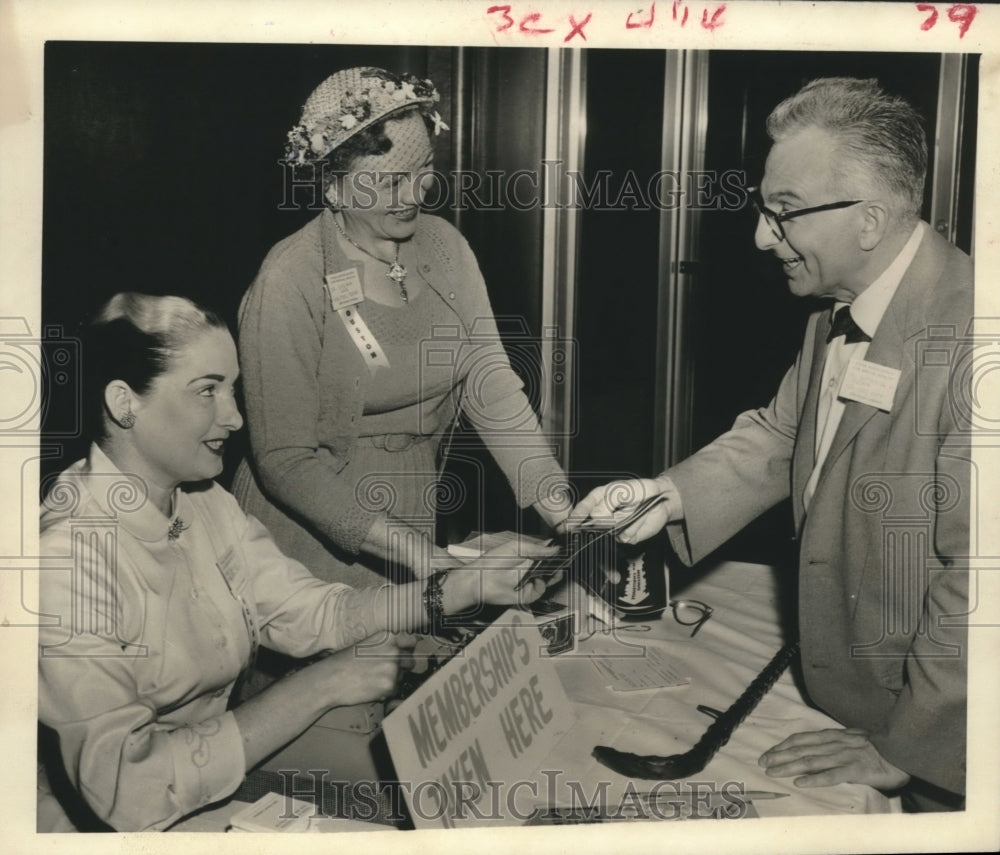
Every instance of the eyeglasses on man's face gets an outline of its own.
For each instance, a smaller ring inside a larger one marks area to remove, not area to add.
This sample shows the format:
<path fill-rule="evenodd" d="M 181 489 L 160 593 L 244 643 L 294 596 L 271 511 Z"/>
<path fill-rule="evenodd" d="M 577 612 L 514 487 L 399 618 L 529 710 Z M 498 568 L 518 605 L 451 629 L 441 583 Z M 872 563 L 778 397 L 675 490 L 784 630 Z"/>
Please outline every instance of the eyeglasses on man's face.
<path fill-rule="evenodd" d="M 840 201 L 782 212 L 775 212 L 766 206 L 759 187 L 747 188 L 748 196 L 760 216 L 763 216 L 773 235 L 780 241 L 787 241 L 783 223 L 806 215 L 827 211 L 846 208 L 860 203 L 865 200 L 850 200 Z"/>

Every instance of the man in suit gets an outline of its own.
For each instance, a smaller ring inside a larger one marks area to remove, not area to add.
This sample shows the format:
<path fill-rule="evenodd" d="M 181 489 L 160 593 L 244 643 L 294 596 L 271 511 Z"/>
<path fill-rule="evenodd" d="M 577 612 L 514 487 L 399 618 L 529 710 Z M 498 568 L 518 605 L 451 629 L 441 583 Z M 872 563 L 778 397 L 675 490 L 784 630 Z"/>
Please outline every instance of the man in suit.
<path fill-rule="evenodd" d="M 655 479 L 639 479 L 595 490 L 578 505 L 567 523 L 623 511 L 654 491 L 670 499 L 623 532 L 625 542 L 644 540 L 666 526 L 674 548 L 685 563 L 696 563 L 768 508 L 791 495 L 800 550 L 799 621 L 802 671 L 809 698 L 846 728 L 796 734 L 765 753 L 759 761 L 770 776 L 790 776 L 802 788 L 854 781 L 901 794 L 908 810 L 959 809 L 964 805 L 965 767 L 967 573 L 962 566 L 969 549 L 970 478 L 968 429 L 954 400 L 961 397 L 962 365 L 973 307 L 972 261 L 919 219 L 927 160 L 924 131 L 911 105 L 882 91 L 876 81 L 832 77 L 814 81 L 775 108 L 767 122 L 772 145 L 759 191 L 750 193 L 759 211 L 755 243 L 781 260 L 792 293 L 832 302 L 809 318 L 801 351 L 767 407 L 740 415 L 730 431 Z"/>

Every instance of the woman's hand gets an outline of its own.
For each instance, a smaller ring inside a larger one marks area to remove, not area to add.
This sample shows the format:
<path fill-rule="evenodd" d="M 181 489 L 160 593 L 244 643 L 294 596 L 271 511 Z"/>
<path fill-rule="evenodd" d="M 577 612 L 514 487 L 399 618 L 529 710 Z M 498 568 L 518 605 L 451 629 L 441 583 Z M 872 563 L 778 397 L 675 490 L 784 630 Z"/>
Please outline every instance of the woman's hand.
<path fill-rule="evenodd" d="M 684 518 L 679 493 L 669 476 L 662 475 L 654 479 L 635 479 L 614 481 L 596 488 L 581 500 L 560 526 L 560 530 L 568 530 L 579 526 L 589 520 L 605 524 L 609 527 L 628 517 L 642 501 L 661 494 L 666 497 L 666 501 L 650 510 L 618 534 L 618 539 L 625 543 L 636 543 L 652 537 L 661 531 L 667 523 Z"/>
<path fill-rule="evenodd" d="M 401 651 L 413 643 L 412 637 L 390 635 L 385 632 L 372 636 L 357 645 L 332 653 L 313 663 L 282 678 L 234 709 L 233 713 L 242 737 L 247 770 L 300 734 L 331 708 L 386 699 L 395 693 L 398 668 L 405 665 L 406 653 Z"/>
<path fill-rule="evenodd" d="M 530 603 L 539 598 L 548 586 L 561 580 L 562 573 L 547 580 L 535 579 L 518 590 L 518 583 L 535 559 L 558 554 L 558 547 L 514 539 L 484 553 L 481 557 L 464 566 L 452 569 L 443 584 L 443 607 L 446 614 L 464 611 L 480 603 L 517 605 Z"/>
<path fill-rule="evenodd" d="M 394 693 L 402 652 L 401 645 L 407 637 L 399 637 L 382 633 L 353 646 L 327 655 L 304 670 L 315 678 L 315 686 L 329 707 L 345 706 L 386 699 Z"/>

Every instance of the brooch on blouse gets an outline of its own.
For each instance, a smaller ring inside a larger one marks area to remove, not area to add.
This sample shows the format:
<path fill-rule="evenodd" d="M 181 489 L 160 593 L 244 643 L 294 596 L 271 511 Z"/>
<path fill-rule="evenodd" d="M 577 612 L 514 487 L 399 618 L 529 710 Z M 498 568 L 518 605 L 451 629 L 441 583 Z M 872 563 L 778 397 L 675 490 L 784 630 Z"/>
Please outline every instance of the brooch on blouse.
<path fill-rule="evenodd" d="M 170 524 L 167 534 L 167 538 L 172 541 L 178 539 L 182 531 L 188 527 L 181 518 L 177 517 Z"/>

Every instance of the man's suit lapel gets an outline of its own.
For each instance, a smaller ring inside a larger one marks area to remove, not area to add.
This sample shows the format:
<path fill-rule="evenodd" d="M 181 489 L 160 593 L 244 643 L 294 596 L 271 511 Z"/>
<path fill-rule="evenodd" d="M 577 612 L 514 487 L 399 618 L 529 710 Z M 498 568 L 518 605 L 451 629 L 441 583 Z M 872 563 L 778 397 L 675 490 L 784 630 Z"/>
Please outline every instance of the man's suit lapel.
<path fill-rule="evenodd" d="M 905 342 L 922 331 L 925 326 L 923 307 L 930 292 L 943 270 L 944 256 L 935 245 L 936 234 L 928 233 L 924 237 L 916 255 L 904 275 L 879 325 L 865 357 L 866 361 L 903 371 L 906 364 L 904 358 Z M 853 401 L 848 401 L 822 469 L 817 487 L 818 491 L 839 457 L 847 449 L 864 425 L 879 412 L 877 408 Z M 910 379 L 902 373 L 897 388 L 907 388 Z M 841 489 L 849 489 L 850 484 L 842 484 Z"/>
<path fill-rule="evenodd" d="M 792 490 L 795 531 L 800 531 L 805 518 L 804 493 L 814 465 L 817 424 L 818 397 L 827 348 L 826 338 L 831 328 L 832 307 L 817 319 L 809 379 L 802 411 L 794 453 L 792 469 L 793 488 Z"/>

